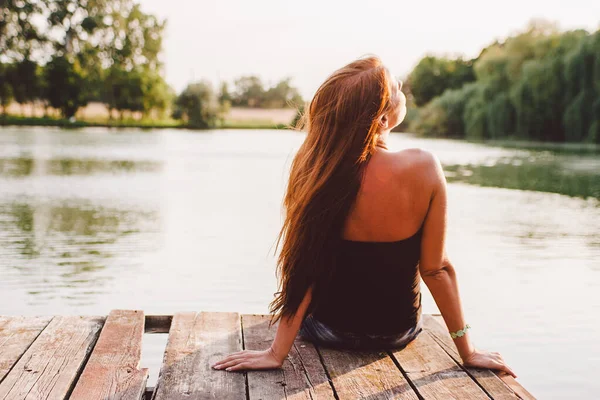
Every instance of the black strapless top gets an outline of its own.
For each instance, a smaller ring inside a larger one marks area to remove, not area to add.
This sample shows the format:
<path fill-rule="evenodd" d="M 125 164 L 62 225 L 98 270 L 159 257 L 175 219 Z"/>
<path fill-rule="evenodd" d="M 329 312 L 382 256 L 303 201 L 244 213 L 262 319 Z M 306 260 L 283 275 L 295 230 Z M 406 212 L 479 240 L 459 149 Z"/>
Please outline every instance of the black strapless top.
<path fill-rule="evenodd" d="M 403 333 L 416 325 L 421 315 L 420 277 L 418 271 L 421 246 L 422 226 L 418 232 L 409 238 L 400 241 L 388 242 L 371 242 L 342 240 L 335 257 L 337 261 L 333 276 L 323 293 L 322 300 L 316 306 L 312 313 L 313 317 L 334 329 L 345 332 L 381 335 Z"/>

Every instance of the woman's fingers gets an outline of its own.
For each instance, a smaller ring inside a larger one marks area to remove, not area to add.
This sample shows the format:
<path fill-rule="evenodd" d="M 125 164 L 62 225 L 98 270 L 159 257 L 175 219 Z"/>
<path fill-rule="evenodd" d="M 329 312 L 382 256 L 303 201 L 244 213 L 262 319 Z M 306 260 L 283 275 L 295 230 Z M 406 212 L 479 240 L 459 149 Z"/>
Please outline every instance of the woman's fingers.
<path fill-rule="evenodd" d="M 230 367 L 226 368 L 227 371 L 236 371 L 246 369 L 250 367 L 252 365 L 248 362 L 242 362 L 240 363 Z"/>
<path fill-rule="evenodd" d="M 228 357 L 228 358 L 223 359 L 213 364 L 212 367 L 218 367 L 235 360 L 237 358 L 232 358 Z"/>
<path fill-rule="evenodd" d="M 234 365 L 238 363 L 242 362 L 246 359 L 244 358 L 238 358 L 222 363 L 218 363 L 213 366 L 213 368 L 219 369 L 223 369 Z"/>
<path fill-rule="evenodd" d="M 213 368 L 215 368 L 231 362 L 235 360 L 242 359 L 246 357 L 247 357 L 247 353 L 243 352 L 238 352 L 229 355 L 223 359 L 220 360 L 212 365 Z"/>
<path fill-rule="evenodd" d="M 516 374 L 512 370 L 506 363 L 500 353 L 494 352 L 496 353 L 492 353 L 496 356 L 496 362 L 498 365 L 496 368 L 503 371 L 516 378 Z"/>
<path fill-rule="evenodd" d="M 514 378 L 516 378 L 517 377 L 513 370 L 505 364 L 503 364 L 503 371 L 507 372 L 510 375 Z"/>
<path fill-rule="evenodd" d="M 496 352 L 489 352 L 487 353 L 480 353 L 468 358 L 465 363 L 465 366 L 469 366 L 483 368 L 487 368 L 499 370 L 505 372 L 510 375 L 516 378 L 516 374 L 514 372 L 506 363 L 500 353 Z"/>
<path fill-rule="evenodd" d="M 233 355 L 228 355 L 228 356 L 218 361 L 213 365 L 215 365 L 223 363 L 230 361 L 235 358 Z"/>
<path fill-rule="evenodd" d="M 495 369 L 506 372 L 507 373 L 513 377 L 516 378 L 516 375 L 509 366 L 503 362 L 505 361 L 500 361 L 502 362 L 494 362 L 492 368 Z"/>

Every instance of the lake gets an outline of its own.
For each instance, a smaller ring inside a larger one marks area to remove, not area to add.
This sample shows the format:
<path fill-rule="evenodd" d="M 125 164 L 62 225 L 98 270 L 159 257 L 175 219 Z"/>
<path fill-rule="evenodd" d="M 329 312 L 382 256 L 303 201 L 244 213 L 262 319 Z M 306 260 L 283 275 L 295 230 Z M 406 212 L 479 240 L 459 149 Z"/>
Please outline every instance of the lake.
<path fill-rule="evenodd" d="M 254 130 L 191 132 L 176 130 L 141 131 L 137 130 L 18 128 L 1 127 L 0 136 L 0 315 L 106 314 L 112 309 L 144 309 L 149 315 L 195 310 L 265 313 L 276 289 L 274 244 L 281 222 L 281 202 L 290 161 L 303 139 L 302 132 Z M 432 151 L 442 160 L 449 183 L 448 253 L 456 267 L 466 316 L 476 347 L 501 352 L 526 388 L 541 399 L 594 398 L 600 390 L 600 381 L 596 378 L 600 355 L 600 154 L 567 151 L 527 150 L 393 134 L 388 142 L 391 150 L 418 146 Z M 145 338 L 142 366 L 151 368 L 151 381 L 156 379 L 166 334 Z M 430 295 L 424 290 L 424 313 L 438 312 Z"/>

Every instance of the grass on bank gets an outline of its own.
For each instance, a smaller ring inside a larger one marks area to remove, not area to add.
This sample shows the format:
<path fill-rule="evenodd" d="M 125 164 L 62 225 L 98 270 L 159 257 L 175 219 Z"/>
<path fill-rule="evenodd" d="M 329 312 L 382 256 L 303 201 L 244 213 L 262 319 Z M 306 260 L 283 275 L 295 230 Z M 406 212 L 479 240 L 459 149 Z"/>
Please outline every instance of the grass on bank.
<path fill-rule="evenodd" d="M 44 117 L 28 117 L 9 115 L 0 116 L 0 126 L 42 126 L 68 128 L 101 127 L 116 128 L 167 129 L 168 128 L 200 130 L 192 128 L 178 120 L 172 119 L 159 120 L 151 119 L 143 119 L 139 120 L 133 119 L 101 119 L 95 120 L 85 119 L 71 120 L 62 118 Z M 226 120 L 215 128 L 220 129 L 287 129 L 290 125 L 277 123 L 266 120 Z"/>
<path fill-rule="evenodd" d="M 473 143 L 479 143 L 492 146 L 497 146 L 505 148 L 514 149 L 538 151 L 549 151 L 557 153 L 576 154 L 596 154 L 600 153 L 600 145 L 595 143 L 575 142 L 548 142 L 530 141 L 519 138 L 512 139 L 508 138 L 509 139 L 476 141 L 470 141 Z"/>

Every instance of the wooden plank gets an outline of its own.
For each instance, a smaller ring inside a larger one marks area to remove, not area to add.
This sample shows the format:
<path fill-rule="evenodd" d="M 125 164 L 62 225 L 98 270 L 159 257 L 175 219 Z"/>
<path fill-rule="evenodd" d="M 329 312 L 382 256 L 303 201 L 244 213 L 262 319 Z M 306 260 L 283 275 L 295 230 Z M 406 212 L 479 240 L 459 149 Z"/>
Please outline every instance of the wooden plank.
<path fill-rule="evenodd" d="M 422 332 L 402 350 L 397 350 L 392 353 L 411 382 L 422 397 L 428 399 L 486 399 L 490 399 L 487 395 L 467 373 L 461 368 L 454 361 L 438 344 L 428 333 Z"/>
<path fill-rule="evenodd" d="M 468 368 L 463 367 L 478 382 L 492 398 L 505 400 L 519 398 L 527 400 L 535 400 L 535 397 L 519 384 L 512 376 L 492 370 L 466 367 Z M 432 336 L 455 361 L 460 364 L 461 359 L 449 334 L 443 319 L 440 315 L 435 316 L 427 315 L 423 315 L 423 323 L 425 328 Z"/>
<path fill-rule="evenodd" d="M 173 316 L 171 315 L 146 315 L 145 320 L 145 333 L 168 333 L 171 325 Z"/>
<path fill-rule="evenodd" d="M 104 320 L 103 317 L 57 316 L 52 319 L 48 325 L 18 361 L 0 385 L 0 399 L 9 399 L 13 400 L 26 399 L 64 399 L 72 387 L 84 363 L 96 340 Z"/>
<path fill-rule="evenodd" d="M 148 373 L 147 369 L 139 369 L 142 341 L 144 330 L 144 311 L 124 310 L 112 310 L 108 316 L 92 353 L 79 379 L 71 396 L 72 399 L 101 400 L 107 399 L 116 400 L 140 400 L 144 394 Z"/>
<path fill-rule="evenodd" d="M 213 399 L 234 400 L 245 398 L 245 383 L 244 374 L 212 369 L 210 366 L 230 353 L 242 350 L 242 342 L 240 320 L 238 313 L 210 313 L 204 312 L 196 313 L 177 313 L 173 318 L 163 363 L 154 394 L 154 398 L 158 400 L 199 399 L 209 398 Z"/>
<path fill-rule="evenodd" d="M 417 396 L 386 351 L 348 351 L 318 347 L 319 352 L 333 384 L 334 390 L 340 400 L 366 398 L 370 400 L 381 399 L 404 399 L 417 400 Z"/>
<path fill-rule="evenodd" d="M 312 389 L 312 399 L 331 399 L 335 397 L 331 384 L 319 357 L 319 355 L 314 345 L 307 341 L 300 338 L 296 338 L 294 345 L 295 350 L 299 355 L 303 366 L 310 382 Z M 290 396 L 288 391 L 288 398 L 294 399 L 294 397 Z"/>
<path fill-rule="evenodd" d="M 276 400 L 281 399 L 308 400 L 313 398 L 334 399 L 333 391 L 328 381 L 324 369 L 312 344 L 305 342 L 301 343 L 303 353 L 300 353 L 295 345 L 291 349 L 280 370 L 248 371 L 248 391 L 250 399 Z M 270 315 L 242 315 L 242 323 L 245 348 L 251 350 L 261 350 L 268 349 L 274 339 L 278 323 L 270 328 L 268 326 Z M 311 369 L 307 370 L 303 361 L 311 364 Z M 306 356 L 307 360 L 303 360 L 302 354 Z"/>
<path fill-rule="evenodd" d="M 0 383 L 2 381 L 14 365 L 48 324 L 52 318 L 50 317 L 25 317 L 21 316 L 9 317 L 0 316 Z"/>

